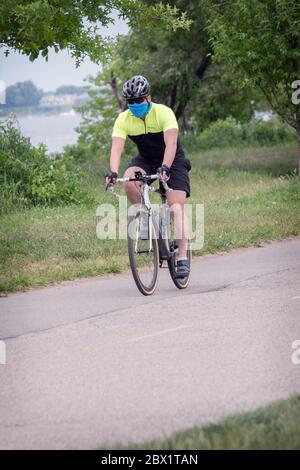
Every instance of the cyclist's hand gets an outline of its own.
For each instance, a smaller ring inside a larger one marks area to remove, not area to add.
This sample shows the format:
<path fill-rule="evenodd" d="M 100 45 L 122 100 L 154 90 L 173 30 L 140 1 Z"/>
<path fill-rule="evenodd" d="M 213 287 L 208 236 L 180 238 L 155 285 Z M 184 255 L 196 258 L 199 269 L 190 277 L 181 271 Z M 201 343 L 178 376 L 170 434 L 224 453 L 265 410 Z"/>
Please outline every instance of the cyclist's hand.
<path fill-rule="evenodd" d="M 157 173 L 159 176 L 160 174 L 162 178 L 166 183 L 169 180 L 170 176 L 170 168 L 166 165 L 163 164 L 162 166 L 157 169 Z"/>
<path fill-rule="evenodd" d="M 105 179 L 106 189 L 111 186 L 113 186 L 116 182 L 118 175 L 118 173 L 116 172 L 108 172 L 110 173 L 106 174 Z"/>

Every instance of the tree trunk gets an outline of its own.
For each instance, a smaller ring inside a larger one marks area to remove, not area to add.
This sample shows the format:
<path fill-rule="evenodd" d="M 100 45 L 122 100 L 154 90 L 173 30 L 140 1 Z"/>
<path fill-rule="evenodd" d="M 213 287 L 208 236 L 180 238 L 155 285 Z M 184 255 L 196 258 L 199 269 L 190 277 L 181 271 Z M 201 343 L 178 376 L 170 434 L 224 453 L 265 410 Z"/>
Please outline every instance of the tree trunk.
<path fill-rule="evenodd" d="M 190 129 L 189 126 L 190 128 L 188 121 L 186 117 L 185 111 L 183 111 L 181 116 L 182 124 L 182 129 L 184 134 L 188 133 Z"/>
<path fill-rule="evenodd" d="M 200 81 L 202 80 L 206 71 L 211 64 L 212 63 L 211 56 L 205 54 L 199 66 L 195 71 L 196 75 Z"/>
<path fill-rule="evenodd" d="M 123 111 L 123 102 L 121 98 L 120 97 L 117 87 L 117 80 L 112 71 L 111 73 L 111 77 L 110 84 L 112 91 L 112 92 L 115 97 L 119 107 L 120 111 Z"/>
<path fill-rule="evenodd" d="M 175 83 L 172 90 L 171 96 L 171 100 L 170 105 L 171 109 L 174 109 L 176 103 L 177 95 L 177 84 Z"/>
<path fill-rule="evenodd" d="M 179 93 L 180 99 L 178 102 L 177 108 L 175 108 L 175 114 L 178 121 L 181 117 L 189 100 L 189 98 L 187 94 L 189 86 L 188 79 L 187 75 L 184 72 L 181 79 Z"/>
<path fill-rule="evenodd" d="M 175 85 L 172 91 L 172 96 L 171 103 L 174 103 L 171 106 L 175 111 L 176 118 L 179 120 L 182 116 L 182 121 L 187 124 L 186 118 L 184 115 L 185 109 L 191 97 L 186 95 L 188 91 L 190 86 L 188 78 L 184 73 L 179 84 Z M 200 64 L 195 71 L 195 74 L 199 80 L 199 81 L 203 80 L 206 71 L 212 63 L 211 57 L 206 52 L 204 56 L 203 56 Z M 181 97 L 178 103 L 177 108 L 175 105 L 178 95 Z"/>

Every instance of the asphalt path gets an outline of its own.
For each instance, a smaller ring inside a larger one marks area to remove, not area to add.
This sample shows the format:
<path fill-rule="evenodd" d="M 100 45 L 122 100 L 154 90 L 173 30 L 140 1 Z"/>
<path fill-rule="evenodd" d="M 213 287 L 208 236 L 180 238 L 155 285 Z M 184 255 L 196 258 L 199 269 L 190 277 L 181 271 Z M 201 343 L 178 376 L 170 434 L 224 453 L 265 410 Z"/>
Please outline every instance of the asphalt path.
<path fill-rule="evenodd" d="M 300 392 L 300 366 L 291 362 L 293 341 L 300 339 L 300 237 L 260 247 L 237 250 L 231 253 L 200 257 L 194 260 L 190 287 L 180 292 L 172 283 L 167 270 L 161 270 L 157 292 L 151 297 L 144 297 L 137 290 L 129 272 L 125 274 L 79 280 L 10 295 L 0 299 L 0 337 L 6 345 L 6 364 L 0 364 L 0 449 L 89 449 L 114 443 L 143 442 L 150 439 L 164 437 L 175 431 L 217 420 L 230 414 L 253 409 L 277 399 L 290 397 Z"/>

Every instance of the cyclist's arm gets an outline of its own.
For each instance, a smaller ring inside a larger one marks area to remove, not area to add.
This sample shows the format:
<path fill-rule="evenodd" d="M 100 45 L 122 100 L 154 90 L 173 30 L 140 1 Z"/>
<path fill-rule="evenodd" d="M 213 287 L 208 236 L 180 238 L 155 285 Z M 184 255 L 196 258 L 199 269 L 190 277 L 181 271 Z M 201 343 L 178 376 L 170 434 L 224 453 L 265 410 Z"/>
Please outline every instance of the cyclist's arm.
<path fill-rule="evenodd" d="M 110 159 L 110 168 L 112 172 L 114 172 L 118 173 L 120 163 L 120 159 L 124 149 L 125 143 L 125 139 L 124 139 L 120 137 L 113 137 L 112 139 L 112 143 Z"/>
<path fill-rule="evenodd" d="M 166 144 L 164 155 L 163 164 L 167 165 L 170 168 L 172 165 L 175 158 L 176 151 L 177 147 L 178 131 L 178 129 L 173 128 L 175 129 L 169 129 L 164 132 L 164 136 L 165 146 Z"/>

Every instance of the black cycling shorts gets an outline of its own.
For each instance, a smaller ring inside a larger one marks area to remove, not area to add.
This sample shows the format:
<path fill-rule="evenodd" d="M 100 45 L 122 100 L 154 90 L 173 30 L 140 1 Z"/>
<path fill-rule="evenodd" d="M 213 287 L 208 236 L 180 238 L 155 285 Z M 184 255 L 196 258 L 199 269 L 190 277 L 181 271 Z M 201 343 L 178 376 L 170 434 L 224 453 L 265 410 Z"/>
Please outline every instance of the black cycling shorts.
<path fill-rule="evenodd" d="M 190 182 L 188 173 L 191 169 L 191 165 L 189 159 L 182 157 L 176 157 L 170 169 L 170 178 L 167 183 L 169 187 L 175 190 L 181 190 L 186 192 L 187 197 L 191 196 L 190 195 Z M 132 159 L 131 163 L 130 163 L 127 168 L 136 166 L 141 168 L 148 174 L 156 174 L 157 170 L 162 164 L 149 161 L 138 155 Z"/>

